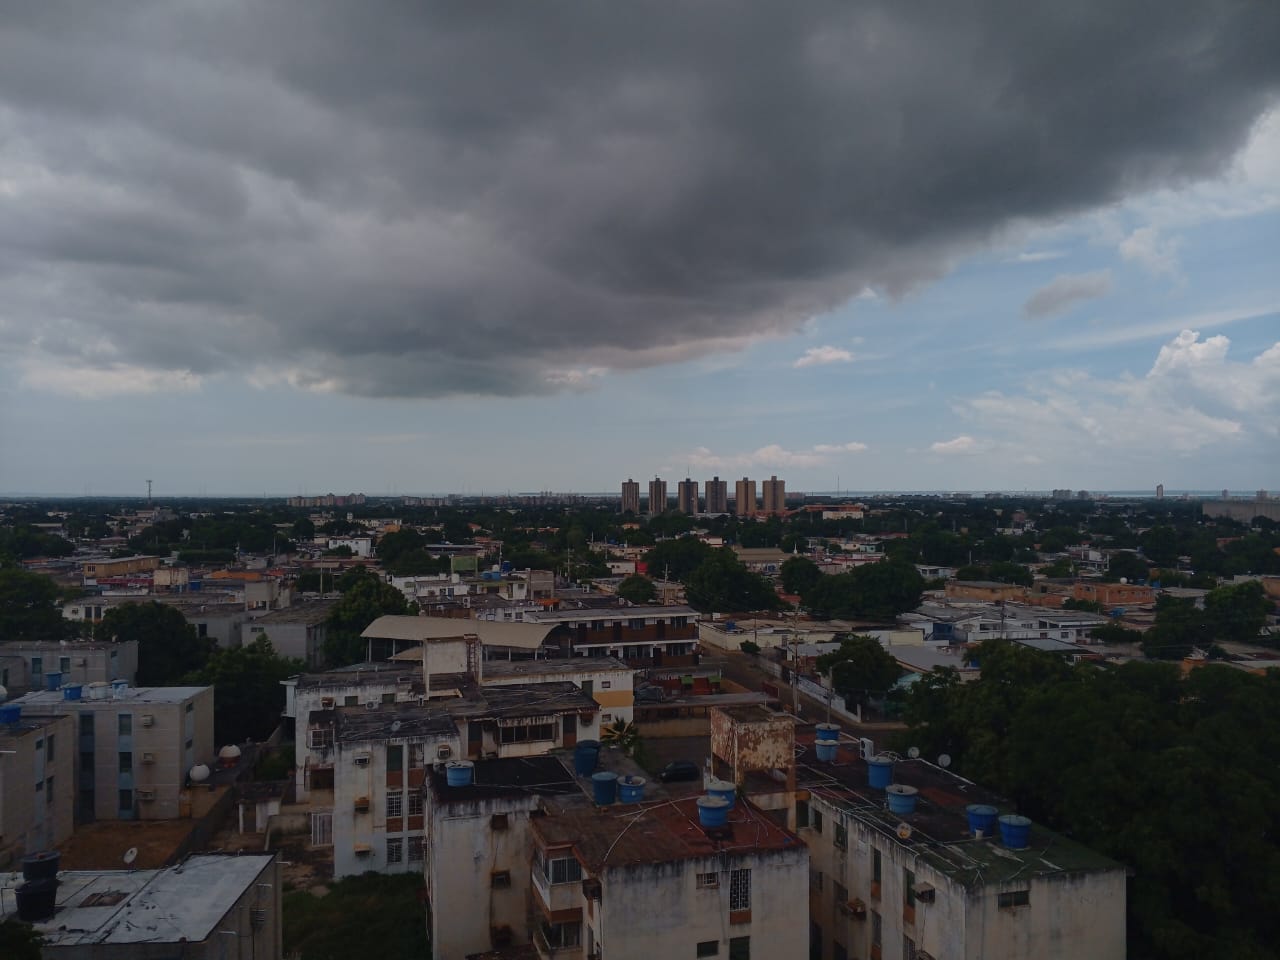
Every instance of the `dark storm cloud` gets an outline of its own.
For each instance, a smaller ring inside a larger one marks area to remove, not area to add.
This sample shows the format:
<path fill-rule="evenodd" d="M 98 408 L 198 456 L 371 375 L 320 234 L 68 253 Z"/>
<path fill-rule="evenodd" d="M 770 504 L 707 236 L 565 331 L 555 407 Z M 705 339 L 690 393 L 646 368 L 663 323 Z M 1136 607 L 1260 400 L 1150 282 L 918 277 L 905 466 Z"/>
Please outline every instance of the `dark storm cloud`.
<path fill-rule="evenodd" d="M 278 371 L 300 384 L 369 395 L 538 392 L 575 379 L 564 371 L 658 364 L 790 328 L 872 284 L 897 293 L 940 274 L 952 260 L 1012 222 L 1056 216 L 1219 171 L 1275 96 L 1280 75 L 1280 6 L 1265 2 L 926 3 L 436 4 L 320 2 L 168 3 L 7 4 L 0 48 L 0 333 L 8 349 L 205 373 Z"/>

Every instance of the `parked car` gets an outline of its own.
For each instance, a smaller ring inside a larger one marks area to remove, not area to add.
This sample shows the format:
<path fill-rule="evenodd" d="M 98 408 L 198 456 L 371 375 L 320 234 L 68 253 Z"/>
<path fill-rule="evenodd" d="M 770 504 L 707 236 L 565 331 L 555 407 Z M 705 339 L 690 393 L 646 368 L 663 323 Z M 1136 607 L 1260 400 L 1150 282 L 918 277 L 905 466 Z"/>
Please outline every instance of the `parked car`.
<path fill-rule="evenodd" d="M 702 775 L 701 768 L 693 762 L 685 760 L 678 760 L 667 764 L 659 774 L 659 779 L 663 782 L 693 781 L 700 779 Z"/>

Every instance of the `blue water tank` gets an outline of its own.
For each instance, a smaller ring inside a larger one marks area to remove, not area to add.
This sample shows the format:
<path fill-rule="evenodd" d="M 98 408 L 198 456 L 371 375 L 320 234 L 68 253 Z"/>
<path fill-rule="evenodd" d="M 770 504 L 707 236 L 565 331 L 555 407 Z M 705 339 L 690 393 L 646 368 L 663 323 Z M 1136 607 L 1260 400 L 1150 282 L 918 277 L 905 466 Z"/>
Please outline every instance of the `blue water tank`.
<path fill-rule="evenodd" d="M 618 801 L 625 804 L 641 802 L 644 798 L 645 778 L 636 776 L 629 776 L 618 779 Z"/>
<path fill-rule="evenodd" d="M 708 795 L 703 795 L 696 800 L 700 823 L 703 828 L 710 829 L 724 827 L 727 822 L 729 807 L 729 803 L 721 797 L 715 797 Z"/>
<path fill-rule="evenodd" d="M 448 787 L 462 787 L 471 785 L 473 780 L 474 766 L 473 762 L 464 760 L 457 760 L 446 763 L 446 776 Z"/>
<path fill-rule="evenodd" d="M 888 807 L 889 811 L 896 815 L 906 815 L 915 812 L 918 795 L 918 789 L 911 786 L 899 784 L 890 784 L 885 788 Z"/>
<path fill-rule="evenodd" d="M 45 673 L 45 682 L 47 691 L 57 691 L 61 685 L 62 677 L 61 672 L 54 671 Z"/>
<path fill-rule="evenodd" d="M 976 836 L 980 833 L 984 836 L 991 836 L 995 828 L 998 811 L 995 806 L 984 804 L 970 804 L 965 807 L 970 832 Z"/>
<path fill-rule="evenodd" d="M 840 734 L 840 728 L 838 724 L 828 723 L 821 723 L 816 726 L 816 738 L 818 742 L 838 742 Z"/>
<path fill-rule="evenodd" d="M 615 803 L 617 799 L 618 787 L 618 775 L 611 771 L 599 771 L 592 775 L 593 794 L 595 803 L 602 806 Z"/>
<path fill-rule="evenodd" d="M 503 561 L 501 565 L 501 572 L 506 573 L 511 572 L 514 568 L 512 562 L 508 561 Z"/>
<path fill-rule="evenodd" d="M 733 782 L 719 779 L 711 779 L 706 787 L 706 792 L 708 796 L 719 797 L 727 801 L 731 809 L 736 801 L 736 786 Z"/>
<path fill-rule="evenodd" d="M 37 852 L 24 856 L 21 860 L 23 879 L 28 881 L 55 878 L 60 868 L 61 854 L 55 850 Z"/>
<path fill-rule="evenodd" d="M 873 788 L 882 790 L 889 786 L 892 781 L 894 760 L 882 754 L 867 760 L 868 772 L 868 784 Z"/>
<path fill-rule="evenodd" d="M 82 685 L 78 684 L 69 684 L 63 687 L 63 692 L 64 700 L 71 701 L 77 701 L 82 699 Z"/>
<path fill-rule="evenodd" d="M 815 750 L 817 758 L 820 762 L 830 763 L 835 761 L 839 747 L 836 743 L 828 741 L 818 741 L 815 745 Z"/>
<path fill-rule="evenodd" d="M 584 740 L 578 742 L 575 747 L 574 758 L 574 769 L 576 774 L 580 776 L 590 775 L 595 769 L 597 765 L 600 746 L 599 742 L 595 740 Z"/>
<path fill-rule="evenodd" d="M 0 705 L 0 724 L 18 724 L 21 720 L 21 706 L 16 704 Z"/>
<path fill-rule="evenodd" d="M 1032 821 L 1024 816 L 1008 814 L 998 817 L 1001 840 L 1004 845 L 1012 849 L 1022 849 L 1028 847 L 1030 843 L 1030 832 Z"/>

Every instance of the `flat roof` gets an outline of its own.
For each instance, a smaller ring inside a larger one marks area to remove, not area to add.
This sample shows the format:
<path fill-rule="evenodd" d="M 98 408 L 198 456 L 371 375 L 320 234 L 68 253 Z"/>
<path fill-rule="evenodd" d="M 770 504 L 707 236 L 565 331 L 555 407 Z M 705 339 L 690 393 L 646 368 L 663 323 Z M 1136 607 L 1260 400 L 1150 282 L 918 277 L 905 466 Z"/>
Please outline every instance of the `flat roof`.
<path fill-rule="evenodd" d="M 630 674 L 635 671 L 625 663 L 614 657 L 590 657 L 577 656 L 566 658 L 523 660 L 485 660 L 482 668 L 484 677 L 504 677 L 527 675 L 554 675 L 584 673 L 612 674 L 622 672 Z"/>
<path fill-rule="evenodd" d="M 449 785 L 444 771 L 433 766 L 428 772 L 428 783 L 435 797 L 441 802 L 447 804 L 469 803 L 479 800 L 521 796 L 563 796 L 584 795 L 582 787 L 574 774 L 559 757 L 550 755 L 532 757 L 495 759 L 476 762 L 473 767 L 473 783 L 458 787 Z"/>
<path fill-rule="evenodd" d="M 139 687 L 129 686 L 112 692 L 102 699 L 94 699 L 84 696 L 79 700 L 66 701 L 62 691 L 33 691 L 11 702 L 37 708 L 50 708 L 83 710 L 103 707 L 110 704 L 129 703 L 180 703 L 207 690 L 212 690 L 212 686 L 189 686 Z"/>
<path fill-rule="evenodd" d="M 190 857 L 181 864 L 159 870 L 61 871 L 54 916 L 33 926 L 45 938 L 46 948 L 87 945 L 201 942 L 210 936 L 225 915 L 274 860 L 274 855 L 223 855 L 203 854 Z M 13 890 L 23 882 L 22 873 L 0 874 L 0 885 L 7 895 L 0 897 L 0 918 L 16 908 Z"/>
<path fill-rule="evenodd" d="M 891 842 L 907 848 L 940 872 L 966 887 L 1048 875 L 1124 869 L 1120 863 L 1034 823 L 1028 848 L 1008 849 L 995 838 L 975 839 L 969 832 L 965 807 L 975 802 L 995 806 L 1002 814 L 1016 812 L 1007 801 L 983 787 L 923 759 L 898 759 L 893 766 L 893 782 L 915 787 L 919 791 L 915 812 L 905 815 L 891 814 L 886 807 L 884 791 L 869 787 L 867 764 L 860 758 L 857 740 L 841 739 L 834 763 L 816 760 L 813 731 L 797 731 L 797 785 L 871 827 Z M 900 839 L 899 830 L 904 823 L 912 829 L 907 839 Z"/>
<path fill-rule="evenodd" d="M 292 605 L 292 606 L 272 611 L 251 620 L 251 624 L 291 623 L 300 623 L 312 624 L 324 621 L 338 601 L 334 600 L 312 600 Z"/>
<path fill-rule="evenodd" d="M 582 620 L 622 620 L 656 617 L 699 617 L 698 613 L 690 607 L 682 605 L 663 606 L 659 605 L 595 608 L 581 608 L 553 611 L 531 611 L 525 614 L 526 623 L 558 623 Z"/>
<path fill-rule="evenodd" d="M 547 846 L 571 846 L 581 862 L 593 873 L 612 867 L 709 858 L 721 852 L 760 854 L 790 850 L 802 851 L 806 848 L 798 836 L 779 826 L 744 799 L 739 799 L 729 812 L 725 828 L 710 833 L 698 823 L 697 795 L 682 799 L 640 804 L 616 804 L 604 807 L 578 808 L 555 811 L 534 821 L 534 831 Z"/>

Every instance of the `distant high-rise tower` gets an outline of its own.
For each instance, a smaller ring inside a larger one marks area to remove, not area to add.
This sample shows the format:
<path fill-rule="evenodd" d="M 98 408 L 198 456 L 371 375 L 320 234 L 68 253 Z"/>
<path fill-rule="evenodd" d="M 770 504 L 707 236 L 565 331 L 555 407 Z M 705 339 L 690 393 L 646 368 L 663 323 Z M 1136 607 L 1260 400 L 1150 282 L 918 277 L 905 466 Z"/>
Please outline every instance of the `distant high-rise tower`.
<path fill-rule="evenodd" d="M 1156 487 L 1156 498 L 1161 501 L 1164 497 L 1164 488 L 1163 484 L 1158 484 Z"/>
<path fill-rule="evenodd" d="M 667 483 L 659 478 L 655 478 L 649 482 L 648 489 L 649 493 L 648 512 L 652 515 L 662 514 L 667 508 Z"/>
<path fill-rule="evenodd" d="M 621 501 L 621 509 L 623 513 L 631 512 L 638 515 L 640 511 L 640 487 L 639 483 L 630 478 L 622 484 Z"/>
<path fill-rule="evenodd" d="M 735 483 L 735 513 L 739 516 L 753 517 L 757 514 L 756 493 L 756 486 L 754 481 L 745 477 Z"/>
<path fill-rule="evenodd" d="M 697 514 L 699 502 L 698 489 L 698 483 L 692 479 L 686 478 L 677 484 L 677 511 L 688 514 Z"/>
<path fill-rule="evenodd" d="M 711 480 L 705 481 L 706 512 L 710 514 L 721 514 L 728 513 L 727 481 L 722 480 L 717 476 Z"/>
<path fill-rule="evenodd" d="M 1230 500 L 1230 493 L 1228 488 L 1223 488 L 1221 495 L 1221 500 Z"/>
<path fill-rule="evenodd" d="M 775 474 L 768 480 L 762 481 L 762 512 L 766 515 L 782 515 L 785 511 L 785 481 L 778 479 Z"/>

